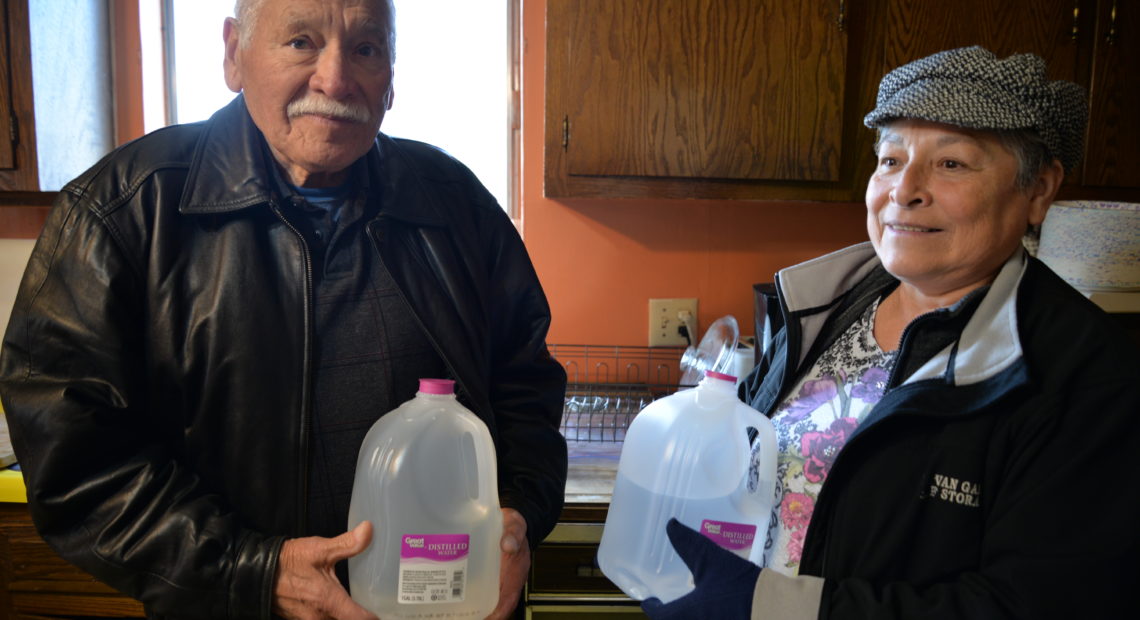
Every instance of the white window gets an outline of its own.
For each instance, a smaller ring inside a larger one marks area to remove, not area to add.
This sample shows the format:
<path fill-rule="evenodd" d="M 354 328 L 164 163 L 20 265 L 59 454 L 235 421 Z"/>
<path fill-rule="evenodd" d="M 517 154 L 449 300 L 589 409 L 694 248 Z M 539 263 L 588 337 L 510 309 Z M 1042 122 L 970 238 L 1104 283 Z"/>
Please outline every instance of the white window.
<path fill-rule="evenodd" d="M 443 148 L 470 168 L 509 213 L 516 214 L 518 29 L 516 0 L 396 0 L 397 37 L 393 108 L 387 113 L 381 129 L 389 135 L 419 140 Z M 223 82 L 223 19 L 233 15 L 234 0 L 139 0 L 142 32 L 145 130 L 150 131 L 167 124 L 204 120 L 234 97 Z"/>

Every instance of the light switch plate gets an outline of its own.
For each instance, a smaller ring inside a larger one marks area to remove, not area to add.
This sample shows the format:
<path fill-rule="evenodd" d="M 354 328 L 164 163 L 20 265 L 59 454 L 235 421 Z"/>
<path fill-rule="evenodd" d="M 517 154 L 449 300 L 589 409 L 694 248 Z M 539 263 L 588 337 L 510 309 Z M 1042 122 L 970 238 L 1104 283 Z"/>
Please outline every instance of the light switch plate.
<path fill-rule="evenodd" d="M 670 298 L 666 299 L 649 299 L 648 342 L 649 347 L 662 346 L 684 346 L 690 343 L 679 329 L 684 323 L 681 314 L 687 312 L 690 317 L 692 329 L 696 332 L 698 300 L 694 298 Z M 698 335 L 694 333 L 690 335 L 695 345 Z"/>

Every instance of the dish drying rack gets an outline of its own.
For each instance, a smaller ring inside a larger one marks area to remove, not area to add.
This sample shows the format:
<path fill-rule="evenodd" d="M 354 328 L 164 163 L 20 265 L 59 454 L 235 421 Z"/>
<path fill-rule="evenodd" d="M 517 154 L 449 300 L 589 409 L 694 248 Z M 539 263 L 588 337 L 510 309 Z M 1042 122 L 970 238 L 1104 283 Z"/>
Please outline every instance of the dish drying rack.
<path fill-rule="evenodd" d="M 568 380 L 560 430 L 568 442 L 622 443 L 632 418 L 651 402 L 687 387 L 678 383 L 681 376 L 680 361 L 686 347 L 650 347 L 548 344 L 549 351 L 565 368 Z"/>

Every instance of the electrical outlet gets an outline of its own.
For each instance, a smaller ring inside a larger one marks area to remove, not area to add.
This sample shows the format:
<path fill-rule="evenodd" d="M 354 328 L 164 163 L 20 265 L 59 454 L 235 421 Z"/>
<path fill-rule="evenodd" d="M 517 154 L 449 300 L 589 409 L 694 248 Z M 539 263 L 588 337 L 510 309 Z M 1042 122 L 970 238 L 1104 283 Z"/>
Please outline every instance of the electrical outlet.
<path fill-rule="evenodd" d="M 689 340 L 685 336 L 680 328 L 685 324 L 683 316 L 691 317 L 689 324 L 692 332 L 697 332 L 697 314 L 698 300 L 694 298 L 673 298 L 669 299 L 649 299 L 649 318 L 648 341 L 649 346 L 684 346 L 689 344 Z M 698 337 L 698 333 L 689 333 L 695 346 Z"/>

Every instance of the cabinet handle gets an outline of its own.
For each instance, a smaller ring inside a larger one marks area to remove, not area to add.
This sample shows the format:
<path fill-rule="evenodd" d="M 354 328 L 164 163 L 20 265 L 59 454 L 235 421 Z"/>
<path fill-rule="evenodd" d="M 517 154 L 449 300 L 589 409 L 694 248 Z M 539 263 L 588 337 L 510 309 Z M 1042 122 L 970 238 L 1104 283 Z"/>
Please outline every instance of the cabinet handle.
<path fill-rule="evenodd" d="M 1113 0 L 1110 10 L 1110 18 L 1108 31 L 1105 38 L 1108 45 L 1114 45 L 1116 41 L 1116 23 L 1117 1 Z"/>
<path fill-rule="evenodd" d="M 564 151 L 568 150 L 569 136 L 569 125 L 568 114 L 564 118 L 562 125 L 562 140 L 561 145 Z"/>
<path fill-rule="evenodd" d="M 1073 19 L 1071 31 L 1071 39 L 1074 43 L 1078 40 L 1079 28 L 1079 20 L 1080 4 L 1078 0 L 1074 2 L 1073 11 Z"/>
<path fill-rule="evenodd" d="M 836 20 L 837 25 L 840 32 L 844 32 L 846 23 L 846 4 L 845 0 L 839 0 L 839 7 L 838 16 Z"/>

